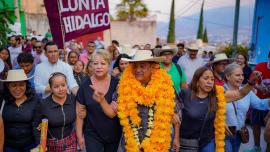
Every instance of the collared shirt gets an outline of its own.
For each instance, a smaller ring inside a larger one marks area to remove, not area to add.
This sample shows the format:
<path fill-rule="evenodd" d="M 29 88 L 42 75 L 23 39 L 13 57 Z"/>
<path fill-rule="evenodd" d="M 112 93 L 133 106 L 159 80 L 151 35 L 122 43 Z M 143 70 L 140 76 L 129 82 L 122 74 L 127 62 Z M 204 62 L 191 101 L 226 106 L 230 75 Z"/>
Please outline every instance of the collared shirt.
<path fill-rule="evenodd" d="M 68 136 L 73 132 L 75 128 L 74 128 L 76 116 L 76 106 L 75 97 L 72 95 L 67 94 L 67 98 L 64 104 L 62 105 L 61 105 L 57 103 L 52 99 L 52 95 L 51 95 L 38 104 L 37 107 L 33 123 L 35 140 L 37 144 L 39 143 L 40 139 L 40 131 L 36 129 L 41 122 L 44 118 L 48 119 L 49 126 L 48 129 L 48 138 L 51 139 L 62 139 Z"/>
<path fill-rule="evenodd" d="M 204 62 L 202 58 L 200 57 L 195 58 L 197 59 L 192 59 L 188 56 L 190 55 L 184 55 L 186 56 L 182 56 L 178 61 L 177 64 L 181 65 L 183 68 L 186 75 L 187 81 L 187 82 L 189 85 L 191 81 L 196 70 L 200 67 L 204 66 Z"/>
<path fill-rule="evenodd" d="M 45 94 L 45 89 L 48 85 L 48 80 L 52 73 L 59 72 L 63 73 L 67 78 L 67 80 L 68 86 L 70 90 L 73 88 L 79 86 L 74 78 L 74 77 L 72 68 L 66 63 L 60 60 L 58 60 L 57 63 L 53 64 L 52 65 L 49 61 L 45 61 L 37 65 L 35 69 L 35 76 L 34 78 L 35 88 L 37 92 L 38 93 L 42 94 L 42 98 L 46 98 L 49 94 Z"/>
<path fill-rule="evenodd" d="M 181 83 L 186 82 L 186 76 L 182 67 L 181 65 L 180 67 L 182 72 L 182 76 L 181 77 L 176 66 L 174 63 L 172 63 L 170 68 L 167 72 L 171 77 L 171 79 L 173 82 L 174 87 L 177 93 L 181 92 L 180 91 L 180 89 Z M 162 63 L 160 63 L 160 67 L 163 69 L 164 69 L 164 65 L 163 67 Z"/>
<path fill-rule="evenodd" d="M 32 124 L 34 117 L 34 112 L 39 101 L 39 98 L 35 95 L 30 96 L 32 97 L 28 97 L 26 101 L 24 102 L 19 106 L 17 106 L 15 102 L 6 100 L 5 104 L 4 105 L 3 112 L 2 114 L 5 127 L 5 146 L 15 148 L 24 148 L 29 145 L 34 143 L 34 139 L 33 132 Z M 0 105 L 2 105 L 2 101 L 1 100 Z"/>
<path fill-rule="evenodd" d="M 10 52 L 10 58 L 12 63 L 12 67 L 13 66 L 17 64 L 17 57 L 22 51 L 22 45 L 21 45 L 17 47 L 13 47 L 11 46 L 8 48 Z"/>
<path fill-rule="evenodd" d="M 268 110 L 270 109 L 269 106 L 268 101 L 269 103 L 269 99 L 261 99 L 255 95 L 251 90 L 246 96 L 241 99 L 234 102 L 235 107 L 237 112 L 237 117 L 233 106 L 233 103 L 227 103 L 226 106 L 226 124 L 229 126 L 236 126 L 237 130 L 239 130 L 245 125 L 246 115 L 250 106 L 255 109 L 264 110 Z M 228 90 L 228 86 L 225 84 L 224 86 L 225 90 Z"/>
<path fill-rule="evenodd" d="M 39 54 L 38 54 L 34 51 L 33 50 L 32 54 L 34 58 L 34 62 L 36 65 L 41 63 L 42 62 L 46 61 L 47 59 L 47 57 L 43 54 L 45 53 Z"/>

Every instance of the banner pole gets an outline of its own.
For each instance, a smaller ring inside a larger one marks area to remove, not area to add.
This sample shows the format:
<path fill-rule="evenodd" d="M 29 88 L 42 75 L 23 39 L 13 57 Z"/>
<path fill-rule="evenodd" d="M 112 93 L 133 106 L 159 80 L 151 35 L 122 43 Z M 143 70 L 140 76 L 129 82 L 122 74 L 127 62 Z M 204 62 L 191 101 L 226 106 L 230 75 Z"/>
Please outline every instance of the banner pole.
<path fill-rule="evenodd" d="M 110 36 L 110 44 L 112 41 L 112 37 L 111 26 L 109 30 Z"/>
<path fill-rule="evenodd" d="M 62 38 L 63 48 L 65 52 L 65 33 L 63 29 L 62 18 L 60 9 L 60 5 L 59 0 L 57 0 L 58 8 L 58 10 L 60 22 L 61 25 L 60 26 L 61 28 Z"/>

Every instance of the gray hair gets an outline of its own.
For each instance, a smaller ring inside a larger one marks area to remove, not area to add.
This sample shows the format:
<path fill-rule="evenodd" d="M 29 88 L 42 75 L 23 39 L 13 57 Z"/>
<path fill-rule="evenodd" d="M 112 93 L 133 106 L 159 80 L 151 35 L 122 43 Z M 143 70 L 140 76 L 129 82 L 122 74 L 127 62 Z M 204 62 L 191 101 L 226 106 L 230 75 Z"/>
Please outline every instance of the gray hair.
<path fill-rule="evenodd" d="M 233 71 L 234 70 L 238 68 L 242 68 L 239 64 L 233 63 L 230 64 L 226 66 L 224 71 L 225 77 L 225 81 L 228 81 L 226 79 L 226 75 L 231 75 Z"/>

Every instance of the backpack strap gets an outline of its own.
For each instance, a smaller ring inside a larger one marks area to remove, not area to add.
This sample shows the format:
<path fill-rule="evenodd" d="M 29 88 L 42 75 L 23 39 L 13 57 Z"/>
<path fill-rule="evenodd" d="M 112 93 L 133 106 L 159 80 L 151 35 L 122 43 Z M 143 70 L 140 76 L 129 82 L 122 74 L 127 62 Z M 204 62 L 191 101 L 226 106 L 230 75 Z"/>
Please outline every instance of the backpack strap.
<path fill-rule="evenodd" d="M 176 67 L 180 76 L 181 78 L 182 76 L 182 70 L 179 64 L 172 63 L 175 64 Z"/>

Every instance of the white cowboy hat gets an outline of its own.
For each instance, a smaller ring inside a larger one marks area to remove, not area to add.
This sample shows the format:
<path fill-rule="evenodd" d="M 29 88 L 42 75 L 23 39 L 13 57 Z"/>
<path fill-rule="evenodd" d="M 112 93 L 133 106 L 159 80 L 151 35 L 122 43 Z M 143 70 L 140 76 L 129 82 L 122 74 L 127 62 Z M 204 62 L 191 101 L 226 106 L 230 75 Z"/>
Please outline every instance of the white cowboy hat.
<path fill-rule="evenodd" d="M 235 60 L 235 59 L 230 58 L 229 59 L 225 53 L 221 53 L 214 55 L 213 59 L 210 61 L 209 60 L 209 64 L 211 64 L 222 61 L 226 61 L 226 60 L 231 62 Z"/>
<path fill-rule="evenodd" d="M 34 77 L 32 76 L 28 78 L 27 77 L 24 71 L 25 70 L 19 69 L 15 69 L 17 70 L 9 70 L 8 72 L 7 79 L 5 80 L 0 80 L 0 81 L 5 82 L 11 82 L 24 81 L 28 80 Z"/>
<path fill-rule="evenodd" d="M 126 54 L 131 57 L 134 56 L 137 50 L 138 49 L 134 49 L 129 45 L 120 45 L 120 47 L 118 49 L 119 53 L 122 54 Z"/>
<path fill-rule="evenodd" d="M 198 51 L 200 49 L 196 43 L 192 43 L 188 45 L 187 48 L 189 50 L 197 50 Z"/>
<path fill-rule="evenodd" d="M 158 56 L 162 56 L 160 55 L 164 52 L 171 52 L 174 56 L 177 52 L 177 50 L 175 49 L 173 49 L 166 45 L 163 45 L 165 46 L 161 46 L 163 47 L 161 48 L 154 49 L 154 52 L 155 56 L 160 57 Z"/>
<path fill-rule="evenodd" d="M 2 59 L 0 59 L 0 73 L 4 70 L 5 66 L 5 65 Z"/>
<path fill-rule="evenodd" d="M 155 57 L 152 55 L 152 51 L 148 50 L 138 50 L 140 51 L 136 51 L 136 52 L 132 59 L 123 58 L 120 60 L 131 62 L 143 62 L 141 61 L 152 62 L 150 61 L 155 62 L 163 62 L 165 59 L 165 57 Z"/>

